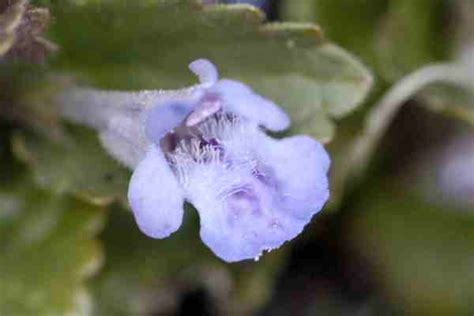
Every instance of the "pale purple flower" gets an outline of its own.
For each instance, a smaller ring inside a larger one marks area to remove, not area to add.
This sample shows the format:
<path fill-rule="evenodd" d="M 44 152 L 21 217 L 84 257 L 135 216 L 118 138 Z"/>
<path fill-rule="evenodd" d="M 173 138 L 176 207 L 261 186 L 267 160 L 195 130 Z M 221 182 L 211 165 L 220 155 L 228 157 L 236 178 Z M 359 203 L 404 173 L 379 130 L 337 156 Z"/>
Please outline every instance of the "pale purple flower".
<path fill-rule="evenodd" d="M 265 0 L 225 0 L 222 2 L 227 3 L 239 3 L 250 4 L 259 7 L 263 7 L 267 1 Z"/>
<path fill-rule="evenodd" d="M 452 205 L 469 207 L 471 210 L 474 203 L 474 134 L 468 134 L 464 136 L 459 136 L 450 141 L 442 151 L 436 165 L 437 184 L 436 197 L 439 200 L 443 200 Z"/>
<path fill-rule="evenodd" d="M 315 214 L 323 207 L 329 195 L 327 173 L 330 163 L 329 157 L 321 144 L 308 136 L 302 135 L 277 140 L 266 135 L 265 130 L 280 131 L 289 127 L 289 118 L 277 105 L 258 95 L 242 82 L 226 79 L 218 80 L 218 74 L 214 64 L 202 59 L 191 63 L 190 68 L 199 78 L 201 82 L 195 89 L 191 96 L 179 97 L 160 102 L 146 113 L 146 134 L 151 143 L 143 159 L 136 167 L 130 182 L 128 197 L 138 225 L 146 235 L 156 238 L 165 238 L 178 229 L 182 223 L 184 201 L 192 203 L 199 213 L 201 226 L 200 235 L 204 243 L 219 257 L 228 262 L 257 258 L 266 250 L 277 248 L 298 235 Z"/>

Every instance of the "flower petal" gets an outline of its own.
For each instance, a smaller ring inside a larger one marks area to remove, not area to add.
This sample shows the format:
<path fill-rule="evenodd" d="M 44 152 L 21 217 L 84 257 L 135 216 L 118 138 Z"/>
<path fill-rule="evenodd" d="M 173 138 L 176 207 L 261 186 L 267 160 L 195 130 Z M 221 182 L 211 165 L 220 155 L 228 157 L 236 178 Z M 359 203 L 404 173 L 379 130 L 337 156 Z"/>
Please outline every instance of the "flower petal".
<path fill-rule="evenodd" d="M 197 59 L 189 64 L 189 68 L 199 79 L 200 83 L 206 86 L 210 86 L 217 82 L 218 78 L 218 73 L 217 69 L 213 63 L 206 59 Z"/>
<path fill-rule="evenodd" d="M 146 121 L 146 133 L 149 139 L 151 139 L 154 143 L 158 144 L 161 138 L 182 122 L 185 118 L 193 109 L 197 102 L 193 100 L 171 100 L 166 103 L 158 105 L 149 111 Z"/>
<path fill-rule="evenodd" d="M 308 220 L 323 207 L 329 196 L 328 181 L 327 173 L 330 165 L 330 160 L 328 155 L 324 148 L 320 143 L 308 136 L 302 135 L 295 136 L 279 140 L 274 140 L 265 135 L 259 147 L 262 162 L 272 169 L 272 176 L 277 184 L 281 197 L 286 209 L 290 210 L 291 214 L 301 219 Z"/>
<path fill-rule="evenodd" d="M 129 115 L 116 115 L 110 118 L 106 128 L 102 129 L 99 135 L 101 142 L 105 149 L 114 157 L 125 165 L 133 169 L 137 166 L 140 161 L 144 158 L 146 151 L 149 146 L 150 142 L 145 136 L 141 125 L 139 115 Z"/>
<path fill-rule="evenodd" d="M 290 121 L 288 115 L 278 106 L 271 101 L 262 97 L 254 92 L 246 85 L 237 81 L 225 79 L 219 81 L 207 91 L 212 93 L 216 93 L 220 95 L 224 102 L 224 110 L 245 117 L 261 125 L 270 130 L 277 131 L 286 129 L 289 125 Z"/>
<path fill-rule="evenodd" d="M 285 242 L 297 236 L 303 229 L 307 221 L 293 217 L 284 209 L 284 205 L 280 203 L 278 194 L 274 189 L 253 176 L 250 169 L 242 168 L 230 168 L 225 164 L 214 163 L 195 170 L 189 174 L 188 181 L 187 199 L 197 208 L 201 221 L 201 230 L 200 234 L 203 241 L 215 254 L 224 260 L 230 262 L 258 258 L 264 250 L 269 250 L 277 248 Z"/>
<path fill-rule="evenodd" d="M 168 236 L 179 228 L 181 224 L 183 215 L 183 193 L 173 173 L 160 150 L 155 145 L 151 145 L 144 159 L 139 163 L 132 176 L 129 187 L 128 198 L 137 223 L 143 233 L 154 238 L 164 238 Z"/>

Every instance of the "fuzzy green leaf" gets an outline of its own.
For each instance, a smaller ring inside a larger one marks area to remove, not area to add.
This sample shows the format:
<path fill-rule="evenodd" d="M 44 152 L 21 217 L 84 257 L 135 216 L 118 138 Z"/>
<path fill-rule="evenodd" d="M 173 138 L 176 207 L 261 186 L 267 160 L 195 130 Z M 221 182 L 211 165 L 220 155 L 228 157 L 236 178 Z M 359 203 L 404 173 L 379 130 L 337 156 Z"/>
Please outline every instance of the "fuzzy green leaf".
<path fill-rule="evenodd" d="M 71 80 L 65 76 L 54 75 L 47 71 L 42 67 L 35 65 L 5 64 L 0 64 L 0 119 L 7 120 L 19 125 L 25 129 L 29 129 L 49 137 L 57 137 L 60 132 L 58 108 L 54 99 L 57 93 L 71 84 Z"/>
<path fill-rule="evenodd" d="M 202 5 L 194 1 L 168 1 L 155 2 L 143 1 L 129 1 L 94 3 L 83 5 L 56 5 L 52 7 L 55 23 L 52 29 L 52 35 L 62 47 L 55 67 L 67 69 L 81 75 L 92 84 L 109 89 L 154 89 L 181 88 L 196 82 L 187 68 L 188 63 L 197 58 L 208 58 L 218 66 L 222 76 L 237 79 L 249 84 L 261 94 L 270 98 L 285 107 L 293 117 L 295 126 L 300 130 L 311 133 L 320 140 L 329 140 L 332 134 L 331 118 L 344 116 L 358 105 L 365 97 L 371 85 L 371 75 L 361 63 L 342 49 L 327 42 L 322 38 L 318 27 L 314 25 L 283 23 L 265 23 L 262 13 L 250 5 Z"/>
<path fill-rule="evenodd" d="M 58 193 L 72 193 L 93 202 L 101 204 L 109 202 L 116 198 L 123 199 L 126 195 L 129 172 L 110 158 L 100 145 L 97 135 L 93 131 L 75 126 L 67 126 L 62 137 L 56 140 L 25 134 L 19 134 L 14 138 L 13 145 L 14 151 L 17 156 L 31 167 L 35 181 L 42 187 Z"/>
<path fill-rule="evenodd" d="M 358 0 L 344 1 L 322 0 L 307 0 L 305 5 L 306 11 L 299 10 L 302 1 L 287 1 L 285 11 L 286 15 L 290 18 L 304 19 L 309 22 L 317 22 L 324 26 L 325 32 L 330 38 L 335 40 L 343 47 L 352 51 L 357 54 L 385 80 L 392 82 L 426 64 L 444 59 L 448 54 L 453 37 L 451 32 L 447 32 L 446 22 L 452 12 L 453 3 L 448 3 L 442 0 L 421 0 L 417 1 L 405 0 Z"/>
<path fill-rule="evenodd" d="M 99 244 L 93 239 L 102 222 L 102 214 L 97 207 L 72 198 L 50 194 L 42 190 L 36 189 L 26 182 L 20 183 L 12 189 L 10 180 L 8 189 L 2 188 L 0 192 L 0 294 L 0 315 L 48 315 L 85 314 L 90 304 L 84 282 L 100 265 L 102 259 Z"/>

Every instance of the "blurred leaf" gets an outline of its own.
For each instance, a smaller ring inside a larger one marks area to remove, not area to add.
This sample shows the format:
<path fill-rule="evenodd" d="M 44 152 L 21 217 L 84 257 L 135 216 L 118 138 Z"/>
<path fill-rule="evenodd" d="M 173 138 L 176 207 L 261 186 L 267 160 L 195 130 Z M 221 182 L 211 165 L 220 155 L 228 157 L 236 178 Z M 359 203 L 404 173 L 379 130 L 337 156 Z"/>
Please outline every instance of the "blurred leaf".
<path fill-rule="evenodd" d="M 347 181 L 354 175 L 351 172 L 352 165 L 350 164 L 352 157 L 352 151 L 353 145 L 362 129 L 363 113 L 359 112 L 338 122 L 338 126 L 337 135 L 330 144 L 328 144 L 327 149 L 331 157 L 331 168 L 329 174 L 330 197 L 325 207 L 325 212 L 335 211 L 339 210 L 340 204 L 343 200 L 346 190 L 350 190 L 350 186 L 355 183 Z M 374 99 L 372 95 L 371 100 Z"/>
<path fill-rule="evenodd" d="M 465 120 L 474 125 L 474 85 L 472 90 L 458 85 L 446 83 L 438 83 L 429 86 L 422 90 L 420 94 L 421 98 L 425 101 L 424 103 L 428 108 L 437 112 L 444 113 Z"/>
<path fill-rule="evenodd" d="M 95 315 L 118 315 L 151 314 L 152 302 L 146 292 L 151 294 L 165 286 L 166 281 L 173 278 L 179 271 L 199 265 L 207 255 L 210 264 L 218 264 L 218 259 L 213 257 L 200 243 L 197 233 L 193 227 L 189 227 L 189 217 L 184 220 L 185 226 L 166 240 L 156 240 L 149 238 L 139 231 L 131 213 L 115 206 L 112 212 L 102 237 L 104 244 L 107 261 L 101 274 L 97 276 L 93 284 L 96 306 Z"/>
<path fill-rule="evenodd" d="M 378 29 L 377 40 L 377 51 L 379 59 L 378 61 L 383 75 L 391 81 L 396 80 L 408 73 L 413 71 L 422 66 L 439 60 L 445 58 L 450 43 L 450 36 L 452 34 L 448 32 L 447 17 L 449 12 L 448 7 L 444 0 L 420 0 L 416 1 L 408 0 L 390 0 L 388 10 L 381 24 Z"/>
<path fill-rule="evenodd" d="M 474 217 L 470 214 L 458 212 L 454 209 L 445 209 L 431 205 L 424 201 L 399 190 L 396 186 L 385 185 L 361 199 L 356 208 L 358 212 L 354 216 L 346 237 L 347 242 L 352 243 L 355 248 L 368 259 L 384 292 L 403 315 L 471 315 L 474 311 L 474 270 L 472 269 L 474 261 Z"/>
<path fill-rule="evenodd" d="M 54 99 L 57 92 L 71 84 L 71 80 L 65 76 L 53 75 L 49 73 L 43 68 L 31 65 L 21 65 L 17 64 L 13 65 L 5 63 L 0 65 L 0 107 L 0 118 L 8 120 L 20 125 L 29 129 L 33 129 L 38 132 L 49 137 L 58 137 L 61 132 L 59 124 L 59 117 L 57 105 Z"/>
<path fill-rule="evenodd" d="M 311 22 L 315 21 L 314 15 L 315 11 L 314 9 L 315 5 L 314 1 L 287 1 L 283 0 L 285 1 L 280 1 L 279 8 L 279 18 L 284 21 L 301 22 Z"/>
<path fill-rule="evenodd" d="M 42 62 L 47 55 L 55 50 L 57 46 L 40 36 L 46 30 L 50 17 L 48 9 L 42 8 L 36 8 L 28 4 L 27 0 L 0 0 L 0 56 L 4 55 L 5 60 L 11 60 L 32 63 L 37 63 Z"/>
<path fill-rule="evenodd" d="M 85 314 L 90 303 L 83 281 L 98 269 L 102 258 L 99 245 L 93 239 L 102 222 L 102 214 L 98 208 L 72 198 L 54 195 L 32 187 L 25 181 L 17 183 L 13 188 L 11 178 L 7 188 L 3 186 L 0 190 L 0 294 L 0 315 L 48 315 Z"/>
<path fill-rule="evenodd" d="M 249 84 L 259 92 L 285 107 L 292 116 L 298 129 L 310 132 L 319 139 L 327 140 L 331 137 L 333 126 L 329 117 L 342 117 L 355 108 L 365 97 L 371 85 L 371 76 L 365 67 L 345 51 L 324 41 L 317 26 L 302 24 L 263 24 L 263 14 L 255 8 L 247 5 L 201 5 L 194 1 L 167 0 L 155 2 L 145 1 L 131 1 L 88 3 L 84 5 L 58 4 L 51 6 L 56 19 L 52 34 L 62 47 L 56 66 L 82 75 L 93 83 L 104 88 L 123 89 L 159 89 L 180 88 L 196 81 L 187 69 L 188 63 L 195 59 L 205 57 L 216 63 L 222 75 L 237 79 Z"/>
<path fill-rule="evenodd" d="M 356 176 L 361 176 L 368 166 L 379 143 L 400 110 L 406 104 L 417 104 L 408 102 L 419 94 L 425 98 L 425 105 L 432 109 L 460 117 L 473 123 L 472 109 L 472 91 L 474 91 L 474 77 L 470 65 L 459 62 L 454 63 L 447 63 L 431 64 L 421 68 L 405 77 L 392 86 L 372 108 L 365 117 L 364 128 L 356 138 L 347 155 L 351 160 L 345 165 L 349 165 L 347 175 Z"/>
<path fill-rule="evenodd" d="M 205 288 L 213 298 L 222 314 L 237 313 L 248 314 L 260 306 L 269 298 L 275 277 L 281 262 L 284 249 L 277 250 L 263 256 L 258 263 L 248 262 L 232 264 L 222 262 L 203 244 L 199 237 L 197 213 L 188 206 L 182 228 L 165 240 L 150 239 L 139 231 L 131 213 L 118 208 L 113 211 L 103 235 L 107 261 L 101 274 L 96 277 L 92 285 L 96 304 L 95 315 L 141 315 L 175 313 L 181 294 L 194 288 Z"/>
<path fill-rule="evenodd" d="M 448 19 L 453 4 L 443 0 L 421 0 L 417 1 L 407 0 L 308 0 L 306 6 L 314 12 L 311 20 L 311 14 L 303 13 L 310 22 L 317 22 L 324 26 L 324 30 L 328 37 L 358 55 L 381 76 L 386 80 L 392 82 L 404 75 L 428 63 L 445 58 L 449 50 L 452 38 L 449 28 Z M 300 1 L 286 1 L 285 7 L 291 19 L 301 6 Z"/>
<path fill-rule="evenodd" d="M 361 57 L 367 63 L 372 66 L 375 66 L 374 60 L 375 54 L 374 50 L 375 32 L 378 26 L 380 18 L 387 9 L 387 0 L 341 0 L 337 1 L 331 0 L 321 0 L 293 1 L 284 1 L 286 10 L 283 14 L 287 14 L 288 19 L 296 19 L 300 20 L 305 18 L 307 22 L 316 22 L 324 26 L 324 31 L 327 36 L 343 47 L 350 50 Z M 305 9 L 298 14 L 298 8 L 304 5 L 301 3 L 305 3 Z M 312 17 L 307 11 L 308 10 L 312 11 Z"/>
<path fill-rule="evenodd" d="M 69 126 L 61 138 L 57 140 L 53 140 L 28 134 L 17 134 L 13 141 L 14 150 L 16 155 L 31 167 L 35 181 L 42 187 L 58 193 L 73 193 L 95 203 L 107 203 L 116 198 L 124 199 L 126 194 L 129 172 L 109 157 L 102 148 L 95 132 L 87 129 L 75 126 Z"/>

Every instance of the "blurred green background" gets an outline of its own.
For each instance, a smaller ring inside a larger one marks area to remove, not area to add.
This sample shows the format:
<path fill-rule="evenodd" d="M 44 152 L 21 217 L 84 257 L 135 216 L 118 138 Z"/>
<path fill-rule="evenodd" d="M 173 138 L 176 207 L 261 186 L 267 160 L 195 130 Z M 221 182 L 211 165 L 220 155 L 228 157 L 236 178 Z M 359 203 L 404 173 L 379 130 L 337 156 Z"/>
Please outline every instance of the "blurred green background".
<path fill-rule="evenodd" d="M 259 8 L 227 1 L 159 0 L 35 0 L 0 0 L 0 315 L 474 315 L 474 39 L 474 2 L 470 0 L 316 0 L 240 1 L 257 4 Z M 330 177 L 332 199 L 297 238 L 258 260 L 231 264 L 220 261 L 199 239 L 199 217 L 189 205 L 181 230 L 164 240 L 151 240 L 139 232 L 125 200 L 130 172 L 111 158 L 101 146 L 95 131 L 61 118 L 56 93 L 75 85 L 124 90 L 184 88 L 195 81 L 186 69 L 188 62 L 203 56 L 216 62 L 222 75 L 240 80 L 284 107 L 292 117 L 293 127 L 288 133 L 307 133 L 325 143 L 333 159 Z M 383 97 L 396 86 L 414 84 L 404 80 L 415 72 L 428 73 L 434 63 L 457 66 L 449 78 L 468 78 L 460 80 L 434 80 L 406 96 L 393 116 L 368 134 L 368 118 L 374 119 Z M 373 146 L 366 159 L 356 166 L 352 159 L 360 139 Z"/>

